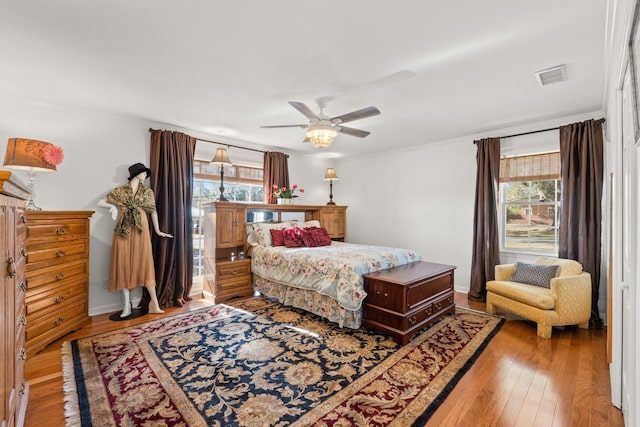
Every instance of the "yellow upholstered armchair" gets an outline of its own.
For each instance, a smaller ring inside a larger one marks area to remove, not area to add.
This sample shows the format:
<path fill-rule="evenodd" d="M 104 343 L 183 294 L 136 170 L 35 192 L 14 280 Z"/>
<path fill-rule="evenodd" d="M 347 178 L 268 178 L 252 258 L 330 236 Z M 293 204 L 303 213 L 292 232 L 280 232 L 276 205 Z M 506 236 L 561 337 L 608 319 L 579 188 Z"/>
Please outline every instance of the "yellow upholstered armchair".
<path fill-rule="evenodd" d="M 539 258 L 533 265 L 520 263 L 499 265 L 495 266 L 495 280 L 487 282 L 486 308 L 488 313 L 495 314 L 498 307 L 537 323 L 537 335 L 543 338 L 551 338 L 552 326 L 571 325 L 577 324 L 581 328 L 588 329 L 591 310 L 591 275 L 582 271 L 582 265 L 577 261 L 555 258 Z M 540 279 L 546 271 L 551 276 Z"/>

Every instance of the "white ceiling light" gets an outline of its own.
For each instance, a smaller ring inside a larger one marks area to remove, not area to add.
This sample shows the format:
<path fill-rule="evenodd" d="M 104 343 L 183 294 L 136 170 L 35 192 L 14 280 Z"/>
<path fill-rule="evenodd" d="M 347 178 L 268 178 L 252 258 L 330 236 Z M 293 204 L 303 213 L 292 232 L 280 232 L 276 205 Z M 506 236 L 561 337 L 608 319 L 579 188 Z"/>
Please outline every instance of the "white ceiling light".
<path fill-rule="evenodd" d="M 337 132 L 331 125 L 321 124 L 311 126 L 306 133 L 306 137 L 310 140 L 313 146 L 319 148 L 326 148 L 330 146 L 333 140 L 337 134 Z"/>

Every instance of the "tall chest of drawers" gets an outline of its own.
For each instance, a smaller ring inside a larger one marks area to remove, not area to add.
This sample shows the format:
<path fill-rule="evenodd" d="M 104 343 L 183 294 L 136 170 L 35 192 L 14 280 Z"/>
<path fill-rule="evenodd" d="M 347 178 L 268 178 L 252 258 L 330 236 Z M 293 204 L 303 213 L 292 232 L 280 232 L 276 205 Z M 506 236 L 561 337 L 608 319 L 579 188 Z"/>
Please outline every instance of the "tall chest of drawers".
<path fill-rule="evenodd" d="M 25 201 L 19 199 L 27 196 L 21 191 L 22 185 L 10 172 L 0 170 L 0 222 L 0 255 L 4 261 L 2 273 L 2 285 L 0 289 L 0 425 L 9 427 L 20 426 L 24 424 L 29 389 L 24 377 L 26 353 L 25 348 L 25 327 L 26 323 L 25 308 L 25 263 L 26 259 L 25 242 L 26 231 L 25 222 Z"/>
<path fill-rule="evenodd" d="M 27 255 L 26 272 L 26 348 L 27 356 L 33 355 L 57 339 L 87 324 L 90 320 L 88 313 L 89 257 L 90 221 L 93 211 L 28 211 L 26 226 L 26 251 Z"/>

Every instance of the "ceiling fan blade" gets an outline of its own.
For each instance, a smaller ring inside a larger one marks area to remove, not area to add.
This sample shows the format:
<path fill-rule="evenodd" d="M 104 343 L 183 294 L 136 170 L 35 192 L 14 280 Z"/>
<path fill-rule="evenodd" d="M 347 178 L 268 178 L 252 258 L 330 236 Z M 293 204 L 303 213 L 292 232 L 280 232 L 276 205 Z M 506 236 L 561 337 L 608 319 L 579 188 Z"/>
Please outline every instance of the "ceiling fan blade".
<path fill-rule="evenodd" d="M 292 127 L 303 128 L 303 129 L 308 127 L 308 124 L 298 124 L 294 125 L 264 125 L 259 127 L 264 128 L 285 128 Z"/>
<path fill-rule="evenodd" d="M 289 101 L 289 104 L 292 106 L 308 118 L 311 119 L 319 120 L 318 116 L 307 106 L 304 103 L 300 102 Z"/>
<path fill-rule="evenodd" d="M 305 138 L 302 142 L 304 143 L 309 142 L 311 141 L 309 137 L 305 137 Z"/>
<path fill-rule="evenodd" d="M 333 123 L 339 124 L 361 119 L 381 114 L 377 107 L 371 106 L 358 110 L 338 116 L 334 117 L 330 119 Z"/>
<path fill-rule="evenodd" d="M 334 129 L 339 132 L 342 133 L 352 136 L 363 138 L 369 135 L 370 133 L 369 131 L 365 131 L 358 129 L 342 126 L 335 126 Z"/>

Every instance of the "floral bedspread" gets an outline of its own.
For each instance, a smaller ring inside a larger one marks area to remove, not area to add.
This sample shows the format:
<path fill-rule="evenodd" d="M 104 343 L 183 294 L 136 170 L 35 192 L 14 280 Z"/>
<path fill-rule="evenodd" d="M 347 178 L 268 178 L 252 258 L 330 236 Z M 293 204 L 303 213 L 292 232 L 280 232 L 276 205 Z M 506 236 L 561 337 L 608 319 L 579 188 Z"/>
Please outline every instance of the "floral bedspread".
<path fill-rule="evenodd" d="M 359 310 L 366 295 L 363 285 L 363 274 L 421 260 L 419 254 L 411 250 L 378 246 L 332 242 L 331 246 L 293 248 L 254 246 L 252 254 L 252 272 L 263 278 L 297 288 L 313 290 L 336 300 L 339 305 L 349 310 Z"/>

